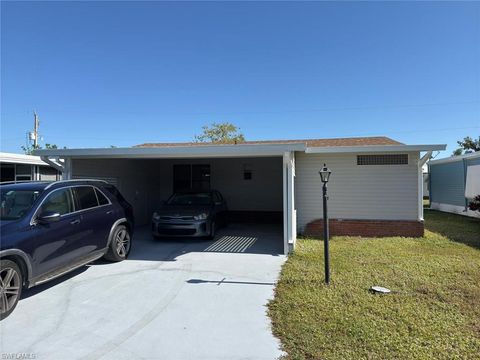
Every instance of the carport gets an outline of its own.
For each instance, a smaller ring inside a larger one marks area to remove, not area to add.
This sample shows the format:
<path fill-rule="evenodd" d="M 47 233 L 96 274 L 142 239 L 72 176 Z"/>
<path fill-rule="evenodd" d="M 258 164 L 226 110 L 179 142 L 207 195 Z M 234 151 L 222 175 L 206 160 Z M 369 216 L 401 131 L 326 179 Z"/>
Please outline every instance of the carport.
<path fill-rule="evenodd" d="M 62 171 L 65 179 L 88 178 L 102 179 L 115 184 L 134 207 L 136 221 L 139 226 L 148 224 L 152 214 L 174 191 L 188 189 L 219 190 L 227 201 L 230 221 L 237 225 L 233 228 L 239 229 L 237 224 L 268 224 L 277 223 L 280 228 L 283 224 L 283 243 L 280 247 L 286 255 L 293 247 L 296 237 L 296 216 L 294 202 L 295 151 L 305 151 L 305 143 L 267 144 L 257 144 L 214 145 L 196 144 L 148 147 L 83 149 L 55 149 L 37 151 L 43 160 Z M 232 249 L 241 248 L 240 242 L 248 242 L 248 232 L 244 227 L 240 232 L 244 236 L 237 239 L 233 233 L 225 235 Z M 237 248 L 235 242 L 240 243 Z"/>

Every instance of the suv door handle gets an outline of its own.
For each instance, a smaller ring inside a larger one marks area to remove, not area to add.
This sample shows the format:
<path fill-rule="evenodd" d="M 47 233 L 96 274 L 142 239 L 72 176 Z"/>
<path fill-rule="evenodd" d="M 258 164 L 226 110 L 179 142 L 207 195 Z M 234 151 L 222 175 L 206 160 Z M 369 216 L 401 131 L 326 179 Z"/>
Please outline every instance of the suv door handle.
<path fill-rule="evenodd" d="M 72 220 L 70 223 L 70 224 L 75 225 L 80 223 L 80 220 L 78 219 L 74 219 L 76 220 Z"/>
<path fill-rule="evenodd" d="M 113 213 L 113 210 L 110 210 L 105 213 L 108 215 Z"/>

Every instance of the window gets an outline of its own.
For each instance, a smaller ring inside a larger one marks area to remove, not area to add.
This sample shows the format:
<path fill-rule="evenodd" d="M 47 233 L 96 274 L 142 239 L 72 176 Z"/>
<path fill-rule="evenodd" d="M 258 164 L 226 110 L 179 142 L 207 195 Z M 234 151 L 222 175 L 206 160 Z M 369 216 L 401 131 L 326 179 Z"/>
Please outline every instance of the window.
<path fill-rule="evenodd" d="M 2 163 L 0 168 L 0 180 L 1 182 L 14 181 L 15 179 L 15 165 L 13 164 L 8 164 Z"/>
<path fill-rule="evenodd" d="M 357 155 L 357 165 L 408 165 L 408 154 L 385 154 L 383 155 Z"/>
<path fill-rule="evenodd" d="M 14 220 L 19 219 L 25 215 L 29 211 L 39 194 L 39 191 L 29 190 L 12 190 L 0 189 L 0 220 Z"/>
<path fill-rule="evenodd" d="M 48 195 L 38 211 L 37 214 L 38 216 L 44 212 L 49 212 L 58 213 L 61 215 L 67 214 L 74 211 L 73 202 L 70 188 L 63 189 L 57 190 Z"/>
<path fill-rule="evenodd" d="M 79 210 L 82 210 L 92 208 L 98 206 L 98 203 L 97 198 L 95 194 L 94 189 L 92 186 L 80 186 L 78 187 L 74 187 L 73 189 L 76 199 Z"/>
<path fill-rule="evenodd" d="M 178 164 L 174 166 L 174 177 L 173 182 L 174 188 L 174 192 L 195 191 L 206 191 L 210 190 L 210 165 L 206 164 Z"/>
<path fill-rule="evenodd" d="M 95 193 L 96 193 L 99 205 L 104 205 L 109 204 L 109 200 L 106 197 L 101 191 L 96 188 L 95 189 Z"/>

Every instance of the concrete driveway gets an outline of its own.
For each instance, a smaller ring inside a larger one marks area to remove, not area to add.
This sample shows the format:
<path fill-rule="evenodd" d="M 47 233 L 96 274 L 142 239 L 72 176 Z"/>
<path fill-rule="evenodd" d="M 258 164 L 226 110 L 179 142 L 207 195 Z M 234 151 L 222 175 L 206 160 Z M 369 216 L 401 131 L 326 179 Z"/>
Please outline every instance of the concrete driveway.
<path fill-rule="evenodd" d="M 27 290 L 12 315 L 0 323 L 0 353 L 21 353 L 32 354 L 39 359 L 275 359 L 282 355 L 278 340 L 272 335 L 265 305 L 273 295 L 273 287 L 285 258 L 282 253 L 282 227 L 269 225 L 232 224 L 227 228 L 221 230 L 214 241 L 186 239 L 157 241 L 152 239 L 147 228 L 137 229 L 130 259 L 120 263 L 96 262 L 52 282 Z"/>

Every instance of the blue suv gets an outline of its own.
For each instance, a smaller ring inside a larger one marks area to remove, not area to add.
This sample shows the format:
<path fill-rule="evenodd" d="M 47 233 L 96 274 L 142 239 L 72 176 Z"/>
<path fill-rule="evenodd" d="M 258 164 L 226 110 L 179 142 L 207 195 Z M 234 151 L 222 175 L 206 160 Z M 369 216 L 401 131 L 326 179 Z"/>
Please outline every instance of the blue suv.
<path fill-rule="evenodd" d="M 0 185 L 0 320 L 6 317 L 13 311 L 21 296 L 22 288 L 28 288 L 48 281 L 102 257 L 110 261 L 121 261 L 127 258 L 130 251 L 134 225 L 133 209 L 113 185 L 97 180 L 66 180 L 54 182 L 34 182 Z"/>

